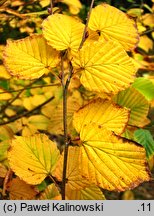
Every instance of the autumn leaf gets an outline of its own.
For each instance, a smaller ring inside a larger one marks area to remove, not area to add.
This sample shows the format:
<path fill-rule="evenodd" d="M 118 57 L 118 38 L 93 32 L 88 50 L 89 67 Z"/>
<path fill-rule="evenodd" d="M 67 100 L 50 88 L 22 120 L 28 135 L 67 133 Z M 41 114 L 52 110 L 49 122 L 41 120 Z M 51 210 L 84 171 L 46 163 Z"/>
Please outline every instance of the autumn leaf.
<path fill-rule="evenodd" d="M 75 147 L 70 146 L 69 149 L 68 153 L 67 166 L 67 170 L 66 175 L 67 181 L 66 188 L 69 187 L 69 190 L 80 190 L 88 186 L 89 184 L 89 183 L 86 179 L 82 178 L 81 174 L 79 170 L 79 166 L 81 153 L 81 148 L 77 147 L 73 146 Z M 63 171 L 63 165 L 64 153 L 61 155 L 53 174 L 59 181 L 62 181 Z M 66 195 L 67 197 L 67 194 Z M 69 195 L 68 196 L 69 198 Z"/>
<path fill-rule="evenodd" d="M 29 117 L 28 120 L 28 124 L 34 125 L 37 129 L 42 130 L 46 130 L 50 122 L 50 120 L 46 117 L 42 115 L 33 115 Z"/>
<path fill-rule="evenodd" d="M 146 35 L 144 35 L 140 37 L 140 41 L 139 42 L 138 47 L 142 49 L 146 52 L 148 52 L 153 49 L 153 40 L 152 40 Z"/>
<path fill-rule="evenodd" d="M 9 194 L 10 200 L 30 200 L 35 199 L 35 194 L 36 196 L 37 192 L 34 187 L 35 186 L 32 186 L 21 180 L 17 177 L 18 178 L 14 178 L 9 184 L 9 186 L 7 190 L 8 190 Z"/>
<path fill-rule="evenodd" d="M 62 134 L 63 132 L 63 102 L 61 97 L 60 99 L 49 104 L 42 108 L 42 113 L 49 118 L 50 122 L 50 123 L 47 129 L 50 133 L 58 134 Z M 81 107 L 82 103 L 82 99 L 80 93 L 76 94 L 75 91 L 74 91 L 72 95 L 68 96 L 67 103 L 67 122 L 69 134 L 73 129 L 72 124 L 72 122 L 74 112 L 78 110 Z"/>
<path fill-rule="evenodd" d="M 130 140 L 133 140 L 134 137 L 134 133 L 136 129 L 137 131 L 137 127 L 131 126 L 128 125 L 125 129 L 124 133 L 121 135 L 121 136 L 126 138 Z"/>
<path fill-rule="evenodd" d="M 142 94 L 138 92 L 135 88 L 131 87 L 127 89 L 118 93 L 119 94 L 115 96 L 114 99 L 115 102 L 124 107 L 126 107 L 131 110 L 130 115 L 129 121 L 128 124 L 130 125 L 137 126 L 141 127 L 145 125 L 145 122 L 142 120 L 145 120 L 147 116 L 149 108 L 149 104 L 148 102 Z"/>
<path fill-rule="evenodd" d="M 98 126 L 103 127 L 101 126 L 105 127 L 110 130 L 113 131 L 118 134 L 121 134 L 124 130 L 126 126 L 129 119 L 129 110 L 126 109 L 119 106 L 115 104 L 111 101 L 104 99 L 98 99 L 91 101 L 91 102 L 80 109 L 76 112 L 74 113 L 73 120 L 73 124 L 79 134 L 85 124 L 87 125 L 91 123 L 96 123 Z"/>
<path fill-rule="evenodd" d="M 127 191 L 125 191 L 122 196 L 122 200 L 134 200 L 135 199 L 134 194 L 134 192 L 129 190 Z"/>
<path fill-rule="evenodd" d="M 4 66 L 5 65 L 0 65 L 0 78 L 9 79 L 11 78 L 11 75 L 9 74 Z"/>
<path fill-rule="evenodd" d="M 116 41 L 112 41 L 100 42 L 96 41 L 84 45 L 77 55 L 73 59 L 73 65 L 77 72 L 82 71 L 80 80 L 83 86 L 88 90 L 100 93 L 103 92 L 110 94 L 115 94 L 120 91 L 130 86 L 133 81 L 136 70 L 130 58 L 120 45 Z"/>
<path fill-rule="evenodd" d="M 35 134 L 34 136 L 24 137 L 17 137 L 17 136 L 12 140 L 11 147 L 9 150 L 8 154 L 8 158 L 11 169 L 16 173 L 16 175 L 26 182 L 33 185 L 40 184 L 46 177 L 52 173 L 55 167 L 57 161 L 59 157 L 59 151 L 57 148 L 56 144 L 50 140 L 49 139 L 46 135 L 42 134 Z"/>
<path fill-rule="evenodd" d="M 83 189 L 77 190 L 71 190 L 68 186 L 66 190 L 67 198 L 67 199 L 72 200 L 105 200 L 105 195 L 104 197 L 103 193 L 100 188 L 94 185 L 90 185 L 92 186 L 89 186 Z"/>
<path fill-rule="evenodd" d="M 80 10 L 82 6 L 79 0 L 70 0 L 72 1 L 68 0 L 57 0 L 57 1 L 65 4 L 69 7 L 69 11 L 73 14 L 75 14 L 79 13 Z M 40 0 L 40 3 L 42 7 L 45 7 L 49 5 L 50 4 L 50 0 Z"/>
<path fill-rule="evenodd" d="M 10 144 L 9 140 L 5 140 L 1 142 L 0 143 L 0 161 L 2 161 L 6 159 L 7 159 L 7 151 L 10 145 Z"/>
<path fill-rule="evenodd" d="M 81 131 L 80 136 L 81 141 L 82 141 L 81 145 L 80 166 L 80 170 L 81 175 L 91 183 L 108 190 L 113 191 L 111 190 L 121 191 L 128 190 L 132 189 L 137 186 L 142 182 L 150 180 L 150 172 L 146 160 L 146 156 L 145 149 L 137 144 L 133 142 L 115 135 L 114 133 L 104 128 L 100 128 L 94 124 L 90 124 L 84 126 Z"/>
<path fill-rule="evenodd" d="M 109 39 L 118 41 L 123 46 L 125 50 L 130 50 L 135 48 L 136 47 L 139 40 L 139 36 L 137 30 L 136 24 L 134 20 L 128 17 L 129 16 L 116 8 L 107 4 L 103 3 L 95 7 L 92 11 L 89 22 L 89 28 L 100 33 L 100 40 L 103 39 Z"/>
<path fill-rule="evenodd" d="M 147 13 L 142 16 L 142 21 L 145 26 L 148 26 L 152 28 L 153 26 L 154 28 L 154 14 L 152 13 Z"/>
<path fill-rule="evenodd" d="M 79 0 L 72 0 L 74 1 L 66 0 L 60 0 L 61 2 L 67 4 L 69 7 L 69 9 L 72 14 L 78 14 L 80 10 L 82 7 L 82 6 Z"/>
<path fill-rule="evenodd" d="M 33 79 L 41 77 L 43 74 L 48 73 L 50 72 L 52 68 L 56 67 L 59 62 L 59 53 L 51 47 L 47 45 L 46 41 L 43 37 L 42 35 L 37 35 L 35 34 L 26 38 L 15 41 L 9 40 L 5 49 L 3 57 L 4 59 L 4 64 L 8 71 L 11 75 L 16 76 L 22 79 Z"/>
<path fill-rule="evenodd" d="M 76 52 L 79 47 L 82 37 L 84 26 L 84 24 L 83 24 L 77 20 L 69 16 L 61 14 L 53 14 L 55 15 L 47 16 L 49 17 L 45 20 L 44 21 L 42 25 L 43 27 L 43 34 L 46 39 L 47 40 L 49 45 L 58 50 L 61 50 L 70 49 Z"/>
<path fill-rule="evenodd" d="M 13 138 L 14 134 L 13 130 L 7 125 L 4 125 L 0 126 L 0 132 L 1 130 L 0 136 L 0 140 L 5 141 L 3 140 L 8 140 L 12 138 Z"/>
<path fill-rule="evenodd" d="M 8 171 L 6 167 L 4 165 L 0 163 L 0 179 L 3 178 L 5 178 L 7 174 L 7 170 Z"/>
<path fill-rule="evenodd" d="M 51 185 L 48 185 L 46 189 L 44 189 L 46 190 L 42 192 L 39 197 L 39 200 L 61 200 L 61 196 L 59 191 L 57 187 L 53 184 L 49 184 Z"/>
<path fill-rule="evenodd" d="M 5 90 L 0 87 L 0 101 L 6 101 L 12 98 L 12 94 Z"/>

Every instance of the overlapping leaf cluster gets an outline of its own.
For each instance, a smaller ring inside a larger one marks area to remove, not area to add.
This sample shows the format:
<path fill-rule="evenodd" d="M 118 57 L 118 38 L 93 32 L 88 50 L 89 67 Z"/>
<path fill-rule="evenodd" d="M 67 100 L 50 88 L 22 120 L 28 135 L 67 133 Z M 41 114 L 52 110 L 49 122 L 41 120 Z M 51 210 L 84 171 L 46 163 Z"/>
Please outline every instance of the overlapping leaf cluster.
<path fill-rule="evenodd" d="M 139 131 L 137 130 L 134 137 L 134 131 L 139 127 L 144 127 L 148 121 L 147 116 L 149 108 L 149 104 L 148 99 L 150 95 L 145 96 L 143 89 L 139 86 L 140 80 L 135 78 L 137 69 L 132 58 L 128 55 L 127 51 L 133 51 L 136 47 L 139 40 L 139 36 L 135 21 L 119 10 L 107 4 L 100 4 L 93 9 L 90 18 L 86 34 L 86 39 L 81 46 L 85 26 L 79 18 L 59 13 L 55 13 L 47 17 L 42 24 L 42 34 L 34 34 L 26 38 L 14 41 L 9 40 L 3 54 L 4 63 L 7 70 L 12 76 L 32 82 L 43 76 L 45 81 L 47 76 L 51 76 L 50 81 L 55 85 L 50 88 L 51 92 L 42 87 L 43 93 L 45 97 L 41 97 L 40 93 L 32 95 L 30 99 L 25 98 L 25 106 L 28 111 L 35 110 L 36 104 L 39 105 L 53 96 L 53 100 L 41 108 L 41 115 L 34 115 L 27 118 L 22 117 L 18 127 L 26 127 L 22 131 L 22 136 L 17 136 L 13 137 L 13 134 L 9 133 L 11 141 L 3 139 L 2 149 L 6 154 L 6 149 L 10 146 L 8 153 L 8 161 L 10 167 L 20 179 L 14 180 L 14 184 L 21 184 L 21 188 L 27 188 L 30 192 L 29 198 L 36 196 L 37 192 L 28 185 L 38 185 L 39 191 L 43 187 L 41 195 L 39 193 L 39 199 L 61 199 L 60 192 L 60 183 L 62 180 L 64 157 L 63 153 L 60 153 L 53 138 L 55 134 L 62 138 L 63 143 L 63 117 L 62 94 L 60 84 L 63 76 L 63 83 L 68 78 L 70 68 L 74 68 L 69 89 L 67 104 L 68 110 L 68 131 L 70 139 L 70 144 L 68 156 L 67 168 L 66 199 L 106 199 L 99 188 L 114 191 L 123 191 L 132 189 L 141 183 L 150 180 L 150 172 L 147 161 L 154 153 L 153 143 L 148 145 L 145 138 L 141 137 Z M 12 184 L 10 187 L 10 198 L 13 198 L 13 194 L 16 189 Z M 45 177 L 51 178 L 52 184 L 46 185 Z M 43 133 L 37 133 L 41 131 L 50 133 L 52 141 Z M 20 199 L 26 193 L 22 190 Z M 2 153 L 2 159 L 7 156 Z M 6 127 L 2 129 L 7 133 Z M 19 132 L 17 126 L 15 130 Z M 26 135 L 31 133 L 31 137 Z M 79 5 L 75 8 L 80 9 Z"/>

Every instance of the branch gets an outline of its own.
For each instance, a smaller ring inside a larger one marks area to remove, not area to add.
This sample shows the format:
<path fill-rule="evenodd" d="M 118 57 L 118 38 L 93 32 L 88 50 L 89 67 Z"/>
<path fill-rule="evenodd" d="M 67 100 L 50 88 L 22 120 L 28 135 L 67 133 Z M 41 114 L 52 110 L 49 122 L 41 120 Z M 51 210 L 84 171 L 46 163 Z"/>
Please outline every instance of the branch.
<path fill-rule="evenodd" d="M 67 120 L 67 99 L 68 89 L 73 72 L 73 68 L 71 62 L 70 63 L 70 68 L 68 77 L 65 84 L 64 83 L 64 71 L 62 71 L 62 77 L 63 93 L 63 120 L 64 136 L 64 140 L 65 144 L 64 153 L 63 170 L 62 189 L 62 199 L 65 200 L 65 194 L 66 178 L 67 165 L 68 153 L 69 141 L 68 137 Z M 62 58 L 62 70 L 63 68 L 63 56 Z"/>
<path fill-rule="evenodd" d="M 79 47 L 79 51 L 81 49 L 84 43 L 86 38 L 86 34 L 88 26 L 88 25 L 90 18 L 91 13 L 93 6 L 95 0 L 92 0 L 91 3 L 89 11 L 87 18 L 86 24 L 84 30 L 81 42 Z"/>
<path fill-rule="evenodd" d="M 7 106 L 10 106 L 20 95 L 27 87 L 28 90 L 29 87 L 33 85 L 36 81 L 34 81 L 32 82 L 24 88 L 20 90 L 16 96 L 11 100 L 10 100 L 4 105 L 0 111 L 0 113 L 4 112 L 5 109 L 9 107 Z M 0 93 L 1 94 L 2 93 L 3 95 L 3 92 Z M 5 92 L 4 91 L 4 93 L 5 93 Z"/>
<path fill-rule="evenodd" d="M 142 36 L 146 34 L 150 33 L 154 31 L 154 28 L 152 28 L 150 29 L 145 31 L 141 33 L 140 32 L 140 36 Z"/>
<path fill-rule="evenodd" d="M 5 198 L 6 194 L 7 185 L 9 181 L 12 176 L 13 173 L 11 169 L 9 167 L 9 169 L 6 174 L 3 184 L 3 187 L 2 194 Z"/>
<path fill-rule="evenodd" d="M 53 96 L 46 101 L 39 105 L 33 109 L 29 111 L 24 112 L 20 114 L 9 119 L 8 121 L 0 123 L 0 125 L 5 125 L 15 121 L 16 120 L 17 120 L 25 116 L 27 116 L 31 114 L 36 110 L 41 108 L 41 107 L 45 105 L 54 99 L 54 96 Z"/>
<path fill-rule="evenodd" d="M 27 86 L 24 88 L 23 88 L 16 90 L 12 90 L 6 91 L 9 93 L 18 92 L 23 91 L 27 89 L 41 88 L 45 87 L 56 86 L 60 85 L 60 83 L 55 83 L 57 84 L 53 84 L 41 85 L 29 87 Z M 7 93 L 5 92 L 0 92 L 0 94 L 2 94 Z"/>
<path fill-rule="evenodd" d="M 48 8 L 48 12 L 51 16 L 53 13 L 53 0 L 50 0 L 50 8 Z"/>

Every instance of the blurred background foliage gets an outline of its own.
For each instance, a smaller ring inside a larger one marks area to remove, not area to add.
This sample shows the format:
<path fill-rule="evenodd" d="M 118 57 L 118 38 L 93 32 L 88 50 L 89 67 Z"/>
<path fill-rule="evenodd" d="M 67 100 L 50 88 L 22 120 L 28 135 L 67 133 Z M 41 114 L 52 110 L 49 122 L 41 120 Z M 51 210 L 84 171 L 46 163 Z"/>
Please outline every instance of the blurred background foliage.
<path fill-rule="evenodd" d="M 4 179 L 7 172 L 6 166 L 7 168 L 6 152 L 9 146 L 8 140 L 12 138 L 14 134 L 21 135 L 25 135 L 32 134 L 38 131 L 42 131 L 48 133 L 52 138 L 57 139 L 54 132 L 57 131 L 61 131 L 61 127 L 58 122 L 54 129 L 49 126 L 49 122 L 53 122 L 57 121 L 56 116 L 61 116 L 62 106 L 57 104 L 62 97 L 62 93 L 57 83 L 56 84 L 52 74 L 46 75 L 37 80 L 33 81 L 16 79 L 9 74 L 8 73 L 3 64 L 2 53 L 8 39 L 17 39 L 24 38 L 34 33 L 41 33 L 41 23 L 49 14 L 50 0 L 0 0 L 0 120 L 0 143 L 1 141 L 0 150 L 0 191 L 4 195 L 7 190 L 4 186 Z M 143 127 L 145 134 L 150 133 L 150 136 L 146 136 L 147 142 L 154 142 L 154 57 L 154 0 L 145 1 L 147 0 L 117 0 L 119 1 L 111 0 L 101 1 L 95 0 L 95 5 L 105 2 L 120 9 L 128 14 L 131 18 L 136 20 L 137 26 L 140 36 L 140 41 L 136 49 L 129 53 L 135 65 L 138 69 L 137 76 L 139 78 L 134 87 L 147 98 L 150 106 L 148 117 Z M 69 1 L 65 0 L 53 0 L 54 6 L 53 11 L 54 13 L 63 11 L 63 12 L 74 16 L 78 15 L 85 23 L 91 0 L 73 0 Z M 152 182 L 143 184 L 134 190 L 122 193 L 104 192 L 107 199 L 154 199 L 154 182 Z M 82 104 L 82 100 L 89 99 L 93 96 L 80 85 L 79 79 L 75 77 L 70 88 L 70 92 L 69 93 L 71 106 L 75 108 Z M 152 156 L 149 160 L 149 164 L 152 170 L 154 165 L 154 157 Z M 57 101 L 52 103 L 52 96 L 55 96 Z M 56 113 L 55 116 L 51 117 L 51 112 Z M 71 115 L 75 110 L 71 110 Z M 8 124 L 4 124 L 7 122 L 11 122 Z M 79 105 L 75 103 L 78 101 Z"/>

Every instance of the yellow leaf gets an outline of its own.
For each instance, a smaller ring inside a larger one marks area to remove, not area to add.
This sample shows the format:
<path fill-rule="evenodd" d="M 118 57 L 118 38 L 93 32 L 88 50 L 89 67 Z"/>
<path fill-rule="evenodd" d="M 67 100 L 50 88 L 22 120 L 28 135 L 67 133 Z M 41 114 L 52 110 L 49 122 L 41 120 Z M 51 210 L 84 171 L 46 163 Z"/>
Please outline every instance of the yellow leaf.
<path fill-rule="evenodd" d="M 44 7 L 48 6 L 50 4 L 50 0 L 39 0 L 41 6 Z"/>
<path fill-rule="evenodd" d="M 144 12 L 144 10 L 140 8 L 132 8 L 128 10 L 127 13 L 127 14 L 131 16 L 132 17 L 141 19 L 140 18 L 141 16 Z"/>
<path fill-rule="evenodd" d="M 0 78 L 9 79 L 11 78 L 11 75 L 9 74 L 4 66 L 5 65 L 0 65 Z"/>
<path fill-rule="evenodd" d="M 37 106 L 38 106 L 43 103 L 47 100 L 45 96 L 43 95 L 33 95 L 35 96 L 27 97 L 28 98 L 23 98 L 23 105 L 27 110 L 31 110 Z"/>
<path fill-rule="evenodd" d="M 41 183 L 45 178 L 53 172 L 55 165 L 59 157 L 59 151 L 57 148 L 56 144 L 50 140 L 49 139 L 46 135 L 42 134 L 36 134 L 36 135 L 28 137 L 17 137 L 17 136 L 12 140 L 11 147 L 9 150 L 8 155 L 9 162 L 10 166 L 12 169 L 16 174 L 18 176 L 23 180 L 28 183 L 33 185 Z"/>
<path fill-rule="evenodd" d="M 34 134 L 38 133 L 38 131 L 36 127 L 34 125 L 26 123 L 28 124 L 23 126 L 25 127 L 22 127 L 22 136 L 26 136 L 25 137 L 34 135 Z"/>
<path fill-rule="evenodd" d="M 138 31 L 141 35 L 145 30 L 146 32 L 146 27 L 144 26 L 143 25 L 141 22 L 137 22 L 137 25 Z"/>
<path fill-rule="evenodd" d="M 49 184 L 51 185 L 48 185 L 46 189 L 44 189 L 46 190 L 42 192 L 39 197 L 39 200 L 61 200 L 61 196 L 59 191 L 57 187 L 53 184 Z"/>
<path fill-rule="evenodd" d="M 71 147 L 70 145 L 68 154 L 67 171 L 66 175 L 67 181 L 66 188 L 69 187 L 69 190 L 80 190 L 88 186 L 89 184 L 89 183 L 86 179 L 82 178 L 81 174 L 79 170 L 80 157 L 81 153 L 81 148 L 79 147 Z M 64 152 L 60 157 L 60 158 L 54 171 L 53 175 L 60 181 L 62 181 L 63 171 L 63 166 Z"/>
<path fill-rule="evenodd" d="M 12 109 L 9 108 L 5 109 L 5 114 L 9 117 L 15 116 L 16 114 L 16 112 Z"/>
<path fill-rule="evenodd" d="M 70 0 L 72 1 L 68 0 L 57 0 L 68 5 L 69 7 L 70 12 L 73 14 L 78 14 L 82 6 L 79 0 Z"/>
<path fill-rule="evenodd" d="M 102 192 L 99 187 L 98 187 L 94 185 L 93 185 L 91 186 L 90 186 L 80 190 L 71 190 L 68 186 L 66 189 L 66 195 L 67 199 L 72 200 L 105 200 L 105 198 Z"/>
<path fill-rule="evenodd" d="M 126 109 L 116 105 L 112 101 L 100 99 L 96 99 L 91 102 L 83 107 L 84 108 L 79 109 L 79 111 L 75 112 L 73 118 L 73 124 L 78 133 L 81 131 L 85 124 L 87 125 L 91 123 L 95 123 L 101 127 L 105 127 L 110 130 L 115 132 L 115 133 L 119 134 L 123 133 L 124 130 L 127 124 L 129 117 L 129 111 Z"/>
<path fill-rule="evenodd" d="M 130 58 L 120 45 L 114 41 L 108 41 L 104 42 L 92 42 L 84 45 L 77 55 L 73 60 L 73 64 L 77 71 L 82 71 L 80 80 L 84 87 L 91 91 L 99 92 L 111 93 L 115 94 L 119 91 L 123 90 L 128 87 L 133 81 L 136 70 Z"/>
<path fill-rule="evenodd" d="M 48 16 L 48 17 L 43 23 L 43 32 L 44 36 L 48 42 L 49 45 L 58 50 L 61 50 L 70 49 L 74 51 L 76 51 L 79 47 L 82 37 L 84 26 L 82 23 L 69 16 L 61 14 L 53 14 L 55 15 Z"/>
<path fill-rule="evenodd" d="M 7 125 L 3 125 L 5 126 L 0 126 L 0 140 L 3 140 L 1 141 L 6 140 L 13 138 L 14 134 L 12 129 Z"/>
<path fill-rule="evenodd" d="M 30 200 L 35 199 L 35 196 L 37 193 L 34 188 L 34 186 L 29 185 L 25 182 L 21 180 L 18 177 L 16 178 L 11 181 L 8 189 L 9 193 L 10 200 Z"/>
<path fill-rule="evenodd" d="M 0 99 L 1 101 L 8 100 L 12 98 L 12 94 L 1 88 L 0 89 Z"/>
<path fill-rule="evenodd" d="M 32 103 L 33 99 L 33 97 L 25 97 L 27 98 L 23 98 L 23 105 L 27 110 L 31 110 L 35 107 Z M 40 99 L 38 102 L 39 103 L 38 106 L 40 103 Z M 37 105 L 36 104 L 36 106 L 37 106 Z"/>
<path fill-rule="evenodd" d="M 18 98 L 12 102 L 12 105 L 15 106 L 22 106 L 23 104 L 22 99 Z"/>
<path fill-rule="evenodd" d="M 146 51 L 146 52 L 150 52 L 148 51 L 153 49 L 153 41 L 146 35 L 144 35 L 140 37 L 140 43 L 139 41 L 138 47 L 139 47 Z"/>
<path fill-rule="evenodd" d="M 96 6 L 92 11 L 89 23 L 89 28 L 100 33 L 100 39 L 110 39 L 118 41 L 123 46 L 125 50 L 130 50 L 135 48 L 138 42 L 139 38 L 137 30 L 136 25 L 133 19 L 129 18 L 127 14 L 124 13 L 118 9 L 107 4 L 103 4 Z"/>
<path fill-rule="evenodd" d="M 135 199 L 134 194 L 133 192 L 128 190 L 127 192 L 126 190 L 122 196 L 122 200 L 134 200 Z"/>
<path fill-rule="evenodd" d="M 81 175 L 91 182 L 91 183 L 108 190 L 122 191 L 131 189 L 137 186 L 142 182 L 150 180 L 150 174 L 148 166 L 146 160 L 146 156 L 145 149 L 141 146 L 135 143 L 123 138 L 118 137 L 112 132 L 105 129 L 101 128 L 94 124 L 85 125 L 80 134 L 81 142 L 82 140 L 81 148 L 80 163 Z"/>
<path fill-rule="evenodd" d="M 71 79 L 71 80 L 68 90 L 72 92 L 76 91 L 74 90 L 77 89 L 81 86 L 80 79 L 78 75 L 79 74 L 77 74 L 73 75 L 73 77 Z"/>
<path fill-rule="evenodd" d="M 0 163 L 0 178 L 5 178 L 6 174 L 7 174 L 7 170 L 5 166 L 4 165 Z"/>
<path fill-rule="evenodd" d="M 129 126 L 129 124 L 125 129 L 124 134 L 123 132 L 122 136 L 130 140 L 133 140 L 134 136 L 134 133 L 137 128 L 133 126 Z"/>
<path fill-rule="evenodd" d="M 142 94 L 138 92 L 135 88 L 131 87 L 119 93 L 119 94 L 114 97 L 114 101 L 120 105 L 124 107 L 126 107 L 131 110 L 130 115 L 130 116 L 128 124 L 131 125 L 140 127 L 144 126 L 145 122 L 142 120 L 145 120 L 148 114 L 149 108 L 149 104 L 148 102 Z"/>
<path fill-rule="evenodd" d="M 6 141 L 0 142 L 0 161 L 2 161 L 6 159 L 7 159 L 7 151 L 10 145 L 9 140 L 4 140 Z"/>
<path fill-rule="evenodd" d="M 148 159 L 148 163 L 150 168 L 150 170 L 152 170 L 154 166 L 154 156 L 153 156 Z"/>
<path fill-rule="evenodd" d="M 48 107 L 48 116 L 50 120 L 50 124 L 49 125 L 48 130 L 50 133 L 61 134 L 63 133 L 63 106 L 62 99 L 58 101 L 59 102 L 55 104 L 53 100 L 53 102 L 52 107 L 50 103 L 47 107 Z M 80 101 L 82 95 L 78 94 L 73 97 L 73 95 L 68 97 L 67 101 L 67 120 L 68 130 L 69 132 L 72 131 L 73 127 L 72 126 L 72 121 L 74 112 L 78 110 L 81 106 L 82 101 Z M 45 107 L 45 111 L 43 108 L 42 110 L 42 112 L 45 116 L 45 112 L 47 115 L 47 110 Z M 74 92 L 75 94 L 75 91 Z"/>
<path fill-rule="evenodd" d="M 34 125 L 37 129 L 42 130 L 46 130 L 47 129 L 50 122 L 50 120 L 46 117 L 42 115 L 33 115 L 35 116 L 30 116 L 28 119 L 28 123 Z"/>
<path fill-rule="evenodd" d="M 154 26 L 154 14 L 148 13 L 147 13 L 143 16 L 142 17 L 142 21 L 145 26 L 150 26 L 152 29 Z"/>
<path fill-rule="evenodd" d="M 33 35 L 26 38 L 15 41 L 8 41 L 4 54 L 4 63 L 9 73 L 22 79 L 33 79 L 41 77 L 44 74 L 50 72 L 51 68 L 55 68 L 59 61 L 58 55 L 59 56 L 58 52 L 48 45 L 42 35 Z"/>

